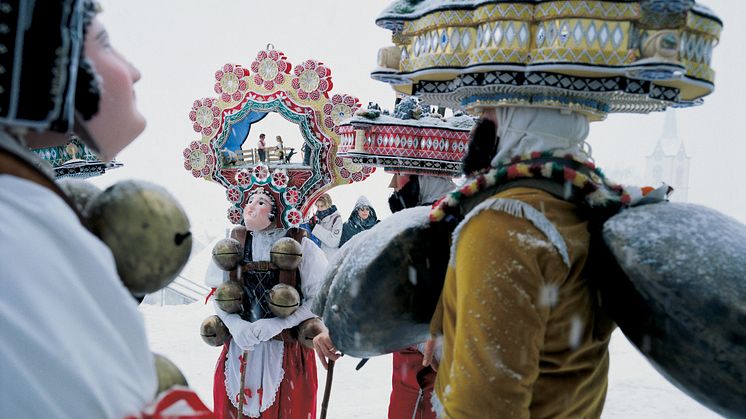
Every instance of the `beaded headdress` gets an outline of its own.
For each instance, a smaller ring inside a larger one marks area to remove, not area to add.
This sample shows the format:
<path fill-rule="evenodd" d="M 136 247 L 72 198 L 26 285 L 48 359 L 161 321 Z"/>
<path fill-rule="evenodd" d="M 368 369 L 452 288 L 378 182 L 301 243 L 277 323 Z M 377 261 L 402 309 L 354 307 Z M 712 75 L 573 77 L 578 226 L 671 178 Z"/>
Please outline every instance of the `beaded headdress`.
<path fill-rule="evenodd" d="M 592 120 L 599 120 L 613 112 L 645 113 L 662 110 L 670 106 L 683 107 L 697 104 L 714 89 L 714 72 L 710 65 L 713 49 L 717 45 L 723 23 L 712 11 L 692 0 L 584 1 L 417 0 L 396 0 L 379 17 L 376 24 L 392 31 L 394 46 L 379 50 L 378 68 L 371 74 L 373 78 L 388 82 L 400 93 L 418 96 L 428 103 L 477 112 L 480 107 L 507 106 L 532 106 L 570 109 L 584 113 Z"/>

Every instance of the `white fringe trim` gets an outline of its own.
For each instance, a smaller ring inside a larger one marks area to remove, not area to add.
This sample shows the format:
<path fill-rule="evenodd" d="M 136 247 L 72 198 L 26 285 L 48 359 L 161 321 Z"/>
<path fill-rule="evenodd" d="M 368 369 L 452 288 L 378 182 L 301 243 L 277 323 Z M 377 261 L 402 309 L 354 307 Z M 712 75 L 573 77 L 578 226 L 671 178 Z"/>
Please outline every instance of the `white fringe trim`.
<path fill-rule="evenodd" d="M 455 265 L 456 249 L 461 231 L 466 224 L 474 217 L 484 211 L 489 210 L 504 212 L 517 218 L 521 218 L 529 220 L 532 224 L 546 236 L 561 256 L 563 261 L 568 268 L 570 267 L 570 261 L 565 241 L 554 225 L 539 211 L 527 203 L 515 199 L 499 198 L 492 198 L 484 201 L 471 210 L 457 227 L 452 234 L 452 241 L 449 264 L 453 268 Z"/>
<path fill-rule="evenodd" d="M 444 408 L 442 404 L 438 398 L 436 393 L 434 390 L 431 394 L 431 403 L 432 409 L 438 419 L 442 419 L 445 418 L 445 412 Z"/>

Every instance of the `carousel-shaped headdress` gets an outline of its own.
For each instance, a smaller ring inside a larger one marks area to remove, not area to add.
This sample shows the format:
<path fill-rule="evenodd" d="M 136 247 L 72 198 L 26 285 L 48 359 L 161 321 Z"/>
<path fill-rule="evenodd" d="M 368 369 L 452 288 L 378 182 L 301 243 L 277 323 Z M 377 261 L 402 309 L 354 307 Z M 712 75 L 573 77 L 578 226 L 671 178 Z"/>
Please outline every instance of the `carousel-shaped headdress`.
<path fill-rule="evenodd" d="M 74 177 L 77 178 L 86 178 L 101 175 L 110 169 L 122 167 L 123 165 L 115 160 L 107 162 L 101 161 L 98 155 L 89 147 L 80 141 L 77 137 L 73 137 L 67 144 L 63 145 L 31 150 L 38 156 L 51 164 L 56 178 Z"/>
<path fill-rule="evenodd" d="M 366 110 L 360 110 L 350 119 L 340 126 L 341 141 L 338 155 L 364 165 L 383 167 L 386 171 L 401 174 L 417 174 L 443 176 L 458 176 L 461 172 L 462 161 L 469 139 L 469 132 L 474 123 L 473 118 L 460 112 L 447 119 L 436 113 L 431 113 L 430 107 L 424 106 L 415 98 L 407 97 L 398 102 L 392 115 L 381 112 L 377 105 L 371 106 Z"/>
<path fill-rule="evenodd" d="M 661 110 L 671 106 L 692 106 L 714 90 L 714 72 L 710 65 L 713 50 L 719 39 L 723 23 L 713 12 L 691 0 L 585 1 L 525 1 L 471 0 L 447 2 L 431 0 L 397 0 L 376 20 L 380 26 L 392 30 L 394 46 L 379 50 L 379 66 L 372 74 L 373 78 L 391 83 L 398 92 L 419 96 L 428 103 L 473 111 L 486 106 L 531 106 L 572 109 L 586 114 L 593 120 L 603 119 L 610 112 L 642 113 Z"/>

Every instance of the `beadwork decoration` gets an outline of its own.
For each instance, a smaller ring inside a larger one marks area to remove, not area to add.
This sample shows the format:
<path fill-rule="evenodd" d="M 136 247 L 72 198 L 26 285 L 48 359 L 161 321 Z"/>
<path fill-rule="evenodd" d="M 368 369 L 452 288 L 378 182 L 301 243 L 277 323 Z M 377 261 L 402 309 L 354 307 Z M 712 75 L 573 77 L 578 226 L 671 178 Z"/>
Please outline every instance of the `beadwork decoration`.
<path fill-rule="evenodd" d="M 355 116 L 339 127 L 341 138 L 338 156 L 363 165 L 382 167 L 388 172 L 403 174 L 415 174 L 449 176 L 458 176 L 461 172 L 462 160 L 467 148 L 470 130 L 474 123 L 473 118 L 462 113 L 446 119 L 437 114 L 431 114 L 413 98 L 405 98 L 395 107 L 394 115 L 382 114 L 376 105 L 366 110 L 359 110 Z"/>
<path fill-rule="evenodd" d="M 375 169 L 337 157 L 337 148 L 340 142 L 339 127 L 341 122 L 350 117 L 360 106 L 358 99 L 350 95 L 332 92 L 333 83 L 330 69 L 321 61 L 309 59 L 295 65 L 282 53 L 269 44 L 266 49 L 258 52 L 247 67 L 238 64 L 226 63 L 214 73 L 214 91 L 217 96 L 197 99 L 188 114 L 197 138 L 183 150 L 184 168 L 195 177 L 219 183 L 226 188 L 226 197 L 229 203 L 228 218 L 236 224 L 242 221 L 241 213 L 250 189 L 260 186 L 271 191 L 281 210 L 281 223 L 286 227 L 297 225 L 318 196 L 335 186 L 365 180 Z M 240 146 L 245 141 L 250 125 L 260 120 L 267 112 L 275 112 L 298 126 L 310 156 L 310 165 L 284 164 L 258 164 L 246 158 Z"/>
<path fill-rule="evenodd" d="M 397 0 L 377 20 L 377 24 L 392 31 L 395 51 L 387 51 L 386 59 L 372 74 L 373 78 L 389 83 L 400 93 L 417 95 L 425 102 L 478 113 L 480 107 L 508 105 L 570 108 L 586 114 L 593 120 L 603 119 L 609 112 L 648 112 L 662 110 L 670 106 L 686 106 L 698 103 L 714 89 L 714 72 L 711 67 L 712 51 L 718 42 L 723 23 L 713 12 L 691 0 L 589 1 L 547 1 L 495 2 L 479 0 L 452 2 L 417 2 Z M 609 88 L 593 89 L 592 85 L 602 86 L 613 78 L 621 88 L 610 93 Z M 535 84 L 537 77 L 544 80 L 562 81 L 562 83 Z M 630 91 L 624 87 L 633 85 L 641 86 Z"/>
<path fill-rule="evenodd" d="M 65 145 L 30 150 L 40 158 L 47 161 L 52 167 L 57 179 L 69 177 L 82 178 L 87 178 L 97 176 L 104 174 L 107 170 L 122 167 L 123 165 L 115 160 L 104 162 L 87 146 L 78 139 L 74 137 Z"/>

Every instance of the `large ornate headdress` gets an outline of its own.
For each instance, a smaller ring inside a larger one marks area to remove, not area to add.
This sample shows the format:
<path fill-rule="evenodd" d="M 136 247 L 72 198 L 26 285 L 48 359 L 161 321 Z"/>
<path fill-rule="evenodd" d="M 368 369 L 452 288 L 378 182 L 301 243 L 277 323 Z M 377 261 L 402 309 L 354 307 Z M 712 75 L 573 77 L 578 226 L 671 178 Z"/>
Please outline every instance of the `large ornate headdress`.
<path fill-rule="evenodd" d="M 72 177 L 79 178 L 85 178 L 103 175 L 107 170 L 122 167 L 123 165 L 117 161 L 113 160 L 106 162 L 101 161 L 98 155 L 89 147 L 84 144 L 76 137 L 72 137 L 68 143 L 64 145 L 35 149 L 31 151 L 42 159 L 47 161 L 52 167 L 56 178 Z"/>
<path fill-rule="evenodd" d="M 476 112 L 480 107 L 509 105 L 567 108 L 587 114 L 592 121 L 602 119 L 610 112 L 644 113 L 661 110 L 671 106 L 692 106 L 714 90 L 714 72 L 710 65 L 713 50 L 719 39 L 723 23 L 712 11 L 692 0 L 589 1 L 548 1 L 463 0 L 446 2 L 431 0 L 396 0 L 377 20 L 377 24 L 392 31 L 394 46 L 379 50 L 379 67 L 372 74 L 373 78 L 391 83 L 397 91 L 421 97 L 425 102 Z"/>
<path fill-rule="evenodd" d="M 263 187 L 276 199 L 278 226 L 289 227 L 299 225 L 316 198 L 334 186 L 360 181 L 368 177 L 373 169 L 337 156 L 340 122 L 349 117 L 359 108 L 358 98 L 345 94 L 332 94 L 331 70 L 320 61 L 310 59 L 296 65 L 291 64 L 284 54 L 270 45 L 265 50 L 259 51 L 249 67 L 233 64 L 226 64 L 215 72 L 213 83 L 216 96 L 195 100 L 189 115 L 192 125 L 199 138 L 191 142 L 183 151 L 184 167 L 196 177 L 219 183 L 226 188 L 226 195 L 229 202 L 228 217 L 232 223 L 240 223 L 249 192 L 257 186 Z M 308 164 L 297 164 L 269 159 L 266 163 L 257 161 L 255 150 L 243 147 L 253 123 L 258 122 L 270 112 L 275 112 L 292 123 L 297 124 L 309 155 Z"/>
<path fill-rule="evenodd" d="M 409 97 L 403 99 L 396 105 L 393 115 L 383 113 L 376 107 L 358 111 L 355 115 L 340 126 L 341 141 L 338 155 L 364 165 L 383 167 L 387 171 L 400 174 L 415 174 L 457 177 L 461 172 L 462 160 L 468 145 L 470 130 L 474 123 L 473 118 L 462 113 L 446 118 L 436 113 L 430 113 L 430 107 L 422 105 L 417 99 Z"/>

